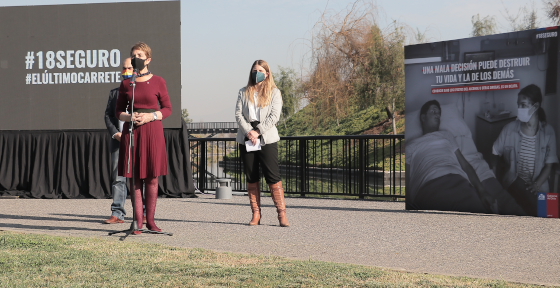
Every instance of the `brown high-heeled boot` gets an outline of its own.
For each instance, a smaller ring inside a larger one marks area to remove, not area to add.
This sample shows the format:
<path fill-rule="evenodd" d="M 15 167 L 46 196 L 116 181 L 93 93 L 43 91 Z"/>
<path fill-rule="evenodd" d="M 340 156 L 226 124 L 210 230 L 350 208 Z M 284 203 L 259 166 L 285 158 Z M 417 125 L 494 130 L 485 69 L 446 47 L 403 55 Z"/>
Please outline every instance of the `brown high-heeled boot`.
<path fill-rule="evenodd" d="M 289 225 L 286 214 L 286 209 L 284 199 L 284 192 L 282 186 L 282 182 L 280 181 L 274 184 L 269 184 L 270 189 L 272 198 L 278 213 L 278 219 L 281 227 L 288 227 Z"/>
<path fill-rule="evenodd" d="M 252 219 L 249 224 L 250 226 L 259 225 L 260 225 L 261 211 L 261 209 L 260 192 L 261 194 L 259 182 L 255 182 L 257 183 L 247 183 L 247 189 L 251 207 L 253 215 Z"/>

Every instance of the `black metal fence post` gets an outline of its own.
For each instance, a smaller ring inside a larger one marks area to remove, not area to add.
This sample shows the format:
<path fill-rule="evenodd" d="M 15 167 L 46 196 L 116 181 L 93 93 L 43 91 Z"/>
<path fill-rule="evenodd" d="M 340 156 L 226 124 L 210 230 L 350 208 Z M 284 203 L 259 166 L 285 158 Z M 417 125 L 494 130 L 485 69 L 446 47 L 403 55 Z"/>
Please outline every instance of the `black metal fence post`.
<path fill-rule="evenodd" d="M 360 199 L 364 199 L 364 195 L 366 192 L 366 174 L 367 176 L 366 169 L 366 144 L 365 146 L 366 139 L 359 139 L 359 148 L 358 152 L 359 164 L 359 186 L 358 190 L 359 196 Z"/>
<path fill-rule="evenodd" d="M 199 157 L 198 173 L 199 185 L 199 189 L 202 193 L 203 192 L 205 191 L 206 183 L 206 174 L 207 170 L 206 159 L 206 142 L 199 142 L 199 152 L 200 150 Z"/>
<path fill-rule="evenodd" d="M 306 178 L 307 170 L 307 161 L 306 157 L 307 147 L 307 140 L 303 139 L 298 141 L 299 143 L 299 153 L 300 171 L 299 175 L 300 179 L 300 192 L 302 197 L 305 197 L 306 187 L 307 182 Z"/>
<path fill-rule="evenodd" d="M 392 158 L 393 162 L 393 166 L 391 170 L 392 174 L 393 173 L 392 177 L 393 195 L 397 194 L 396 193 L 396 140 L 398 139 L 394 138 L 392 139 L 393 149 L 393 156 Z"/>

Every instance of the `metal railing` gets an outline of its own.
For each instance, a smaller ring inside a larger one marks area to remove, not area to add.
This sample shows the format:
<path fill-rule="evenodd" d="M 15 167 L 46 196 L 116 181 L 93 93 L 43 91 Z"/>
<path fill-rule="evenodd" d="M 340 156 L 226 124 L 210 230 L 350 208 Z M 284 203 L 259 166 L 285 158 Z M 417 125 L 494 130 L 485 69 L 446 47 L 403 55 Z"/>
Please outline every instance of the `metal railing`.
<path fill-rule="evenodd" d="M 285 194 L 310 195 L 338 195 L 355 196 L 362 199 L 366 197 L 382 197 L 401 198 L 405 197 L 404 148 L 404 135 L 358 135 L 354 136 L 310 136 L 282 137 L 278 143 L 280 171 Z M 232 191 L 246 191 L 245 177 L 237 143 L 234 138 L 191 138 L 190 141 L 193 170 L 195 182 L 201 191 L 216 189 L 216 179 L 221 178 L 232 179 Z M 270 191 L 263 178 L 261 179 L 261 192 Z"/>
<path fill-rule="evenodd" d="M 186 123 L 185 126 L 189 134 L 207 134 L 212 133 L 210 134 L 229 133 L 237 133 L 238 127 L 237 122 L 198 122 L 196 123 Z"/>
<path fill-rule="evenodd" d="M 238 127 L 237 122 L 195 122 L 193 123 L 187 123 L 185 124 L 187 129 L 237 129 Z"/>

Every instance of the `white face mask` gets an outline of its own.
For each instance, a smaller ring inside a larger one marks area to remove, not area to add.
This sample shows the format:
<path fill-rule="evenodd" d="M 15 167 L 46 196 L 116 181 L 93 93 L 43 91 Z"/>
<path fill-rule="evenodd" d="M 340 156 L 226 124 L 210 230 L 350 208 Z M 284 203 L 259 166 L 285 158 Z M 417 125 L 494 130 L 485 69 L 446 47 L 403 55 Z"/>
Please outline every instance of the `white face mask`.
<path fill-rule="evenodd" d="M 536 109 L 532 110 L 534 108 L 534 104 L 532 107 L 528 108 L 518 108 L 518 114 L 517 119 L 521 121 L 522 122 L 527 122 L 531 119 L 532 115 L 536 112 Z"/>

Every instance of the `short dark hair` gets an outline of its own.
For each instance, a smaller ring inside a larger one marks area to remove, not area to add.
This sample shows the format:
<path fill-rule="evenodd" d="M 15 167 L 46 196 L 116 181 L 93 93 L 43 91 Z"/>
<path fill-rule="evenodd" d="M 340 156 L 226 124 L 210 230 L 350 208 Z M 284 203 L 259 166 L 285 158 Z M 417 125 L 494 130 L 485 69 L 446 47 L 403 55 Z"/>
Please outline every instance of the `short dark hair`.
<path fill-rule="evenodd" d="M 433 105 L 437 106 L 440 110 L 441 112 L 441 107 L 438 101 L 436 100 L 430 100 L 423 105 L 420 110 L 420 120 L 422 124 L 422 120 L 421 116 L 424 115 L 426 115 L 431 105 Z"/>

